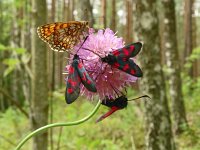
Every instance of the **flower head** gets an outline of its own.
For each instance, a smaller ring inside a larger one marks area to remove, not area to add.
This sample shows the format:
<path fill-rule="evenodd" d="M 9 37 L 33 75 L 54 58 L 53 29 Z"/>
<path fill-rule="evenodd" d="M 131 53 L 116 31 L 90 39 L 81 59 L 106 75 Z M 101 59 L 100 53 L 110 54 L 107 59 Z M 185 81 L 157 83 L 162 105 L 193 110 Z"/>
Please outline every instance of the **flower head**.
<path fill-rule="evenodd" d="M 91 98 L 96 95 L 98 95 L 100 99 L 102 99 L 106 96 L 115 96 L 116 94 L 115 90 L 112 88 L 114 87 L 120 90 L 126 86 L 129 85 L 137 80 L 137 77 L 134 77 L 124 72 L 112 67 L 106 63 L 101 62 L 101 58 L 102 58 L 106 56 L 111 52 L 117 49 L 124 47 L 124 42 L 122 38 L 118 38 L 114 33 L 113 31 L 108 28 L 104 30 L 100 30 L 96 33 L 95 34 L 94 30 L 90 29 L 90 33 L 87 39 L 80 49 L 81 44 L 77 45 L 75 49 L 80 58 L 84 61 L 83 62 L 85 68 L 88 72 L 91 78 L 95 81 L 97 90 L 97 94 L 89 91 L 83 86 L 81 88 L 81 94 L 87 96 Z M 73 56 L 70 57 L 73 58 Z"/>

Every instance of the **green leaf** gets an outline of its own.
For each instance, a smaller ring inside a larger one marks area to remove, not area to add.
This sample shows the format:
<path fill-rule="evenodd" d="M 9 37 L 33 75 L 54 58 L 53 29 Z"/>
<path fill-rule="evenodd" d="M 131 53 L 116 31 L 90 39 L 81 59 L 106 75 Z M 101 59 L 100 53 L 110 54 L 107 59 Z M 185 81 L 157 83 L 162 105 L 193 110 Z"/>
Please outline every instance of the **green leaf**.
<path fill-rule="evenodd" d="M 26 51 L 26 49 L 22 48 L 19 48 L 15 49 L 16 53 L 19 54 L 24 54 Z"/>
<path fill-rule="evenodd" d="M 6 69 L 3 74 L 4 77 L 8 76 L 15 68 L 14 66 L 10 66 L 7 68 Z"/>
<path fill-rule="evenodd" d="M 0 51 L 4 51 L 8 48 L 2 44 L 0 44 Z"/>
<path fill-rule="evenodd" d="M 4 59 L 3 62 L 3 64 L 10 66 L 14 66 L 20 62 L 18 59 L 14 58 L 7 58 L 9 59 Z"/>

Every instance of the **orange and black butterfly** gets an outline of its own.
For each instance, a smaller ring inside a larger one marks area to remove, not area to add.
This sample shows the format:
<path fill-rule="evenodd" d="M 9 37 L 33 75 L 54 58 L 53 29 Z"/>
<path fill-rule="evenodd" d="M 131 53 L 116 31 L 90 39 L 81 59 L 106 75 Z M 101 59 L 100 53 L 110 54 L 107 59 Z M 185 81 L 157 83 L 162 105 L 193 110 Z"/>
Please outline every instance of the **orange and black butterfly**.
<path fill-rule="evenodd" d="M 51 49 L 55 51 L 62 52 L 67 51 L 67 52 L 73 49 L 75 45 L 85 38 L 86 38 L 89 30 L 89 22 L 85 21 L 70 21 L 66 23 L 58 22 L 43 25 L 37 28 L 37 32 L 39 36 L 44 42 L 48 43 Z"/>

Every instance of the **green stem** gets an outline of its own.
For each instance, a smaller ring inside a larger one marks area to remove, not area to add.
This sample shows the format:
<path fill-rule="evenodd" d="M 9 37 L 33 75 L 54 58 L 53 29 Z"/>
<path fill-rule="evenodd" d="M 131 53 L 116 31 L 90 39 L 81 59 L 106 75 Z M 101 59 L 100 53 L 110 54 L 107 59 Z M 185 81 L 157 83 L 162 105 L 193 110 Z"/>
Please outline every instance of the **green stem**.
<path fill-rule="evenodd" d="M 94 109 L 89 115 L 82 119 L 77 121 L 72 122 L 60 123 L 55 123 L 47 125 L 37 129 L 37 130 L 34 131 L 29 134 L 19 143 L 15 149 L 16 150 L 20 150 L 20 149 L 25 143 L 25 142 L 35 135 L 39 133 L 41 133 L 41 132 L 53 127 L 64 126 L 69 126 L 78 125 L 82 123 L 83 123 L 91 118 L 97 111 L 101 104 L 101 103 L 100 99 L 99 101 Z"/>

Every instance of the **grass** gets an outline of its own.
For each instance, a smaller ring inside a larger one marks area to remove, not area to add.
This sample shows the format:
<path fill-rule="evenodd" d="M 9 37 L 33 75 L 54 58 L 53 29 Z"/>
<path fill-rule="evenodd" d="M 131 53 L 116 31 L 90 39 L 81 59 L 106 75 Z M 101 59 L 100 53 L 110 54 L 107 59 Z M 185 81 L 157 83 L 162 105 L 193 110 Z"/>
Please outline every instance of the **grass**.
<path fill-rule="evenodd" d="M 57 148 L 58 142 L 60 142 L 59 150 L 67 150 L 65 149 L 75 150 L 79 149 L 84 150 L 130 150 L 144 150 L 144 127 L 143 104 L 142 100 L 135 102 L 130 102 L 127 108 L 119 111 L 101 122 L 96 124 L 95 122 L 98 117 L 106 112 L 107 112 L 107 107 L 101 106 L 98 112 L 92 119 L 85 123 L 78 126 L 68 127 L 63 127 L 61 136 L 59 140 L 60 128 L 58 127 L 53 129 L 54 150 Z M 6 112 L 0 114 L 0 150 L 8 150 L 13 149 L 15 144 L 30 132 L 29 120 L 24 117 L 25 116 L 13 108 L 9 108 Z M 194 97 L 191 101 L 187 100 L 187 95 L 185 95 L 186 108 L 187 112 L 187 117 L 189 122 L 190 128 L 180 135 L 175 137 L 177 146 L 181 150 L 200 150 L 200 115 L 199 108 L 200 104 L 197 97 Z M 95 102 L 89 102 L 83 98 L 79 98 L 76 102 L 70 105 L 66 105 L 62 95 L 56 92 L 54 93 L 53 106 L 54 113 L 53 118 L 54 122 L 63 122 L 74 121 L 80 119 L 84 117 L 92 111 L 95 106 Z M 25 150 L 31 149 L 31 139 L 21 148 Z M 127 96 L 131 98 L 135 97 L 132 93 Z"/>

